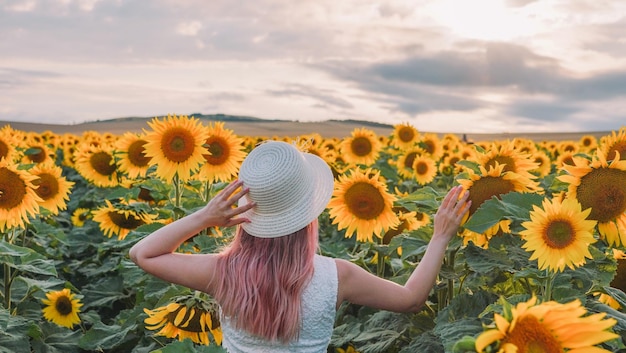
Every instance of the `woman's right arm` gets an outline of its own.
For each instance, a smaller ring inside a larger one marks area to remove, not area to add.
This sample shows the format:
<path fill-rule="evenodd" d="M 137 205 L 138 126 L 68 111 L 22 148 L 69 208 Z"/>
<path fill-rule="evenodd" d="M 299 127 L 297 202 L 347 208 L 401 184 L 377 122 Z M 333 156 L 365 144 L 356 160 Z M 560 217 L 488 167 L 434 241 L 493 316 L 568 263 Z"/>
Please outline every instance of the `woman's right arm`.
<path fill-rule="evenodd" d="M 467 192 L 459 199 L 463 187 L 458 186 L 453 188 L 448 192 L 434 218 L 434 230 L 432 238 L 422 259 L 407 281 L 404 286 L 372 274 L 359 266 L 345 260 L 336 259 L 339 281 L 338 302 L 347 301 L 356 304 L 397 312 L 415 312 L 419 311 L 427 299 L 441 267 L 448 243 L 457 232 L 464 215 L 469 209 L 471 203 L 468 199 L 469 193 Z"/>
<path fill-rule="evenodd" d="M 169 224 L 152 233 L 138 242 L 130 249 L 129 254 L 132 261 L 145 271 L 166 281 L 186 286 L 194 289 L 205 290 L 213 277 L 216 258 L 214 254 L 185 254 L 176 252 L 179 246 L 188 239 L 196 235 L 202 230 L 212 226 L 230 227 L 249 220 L 238 216 L 256 205 L 252 202 L 243 206 L 235 207 L 239 199 L 249 191 L 245 188 L 241 190 L 242 182 L 237 180 L 231 183 L 215 196 L 201 209 L 187 216 Z"/>

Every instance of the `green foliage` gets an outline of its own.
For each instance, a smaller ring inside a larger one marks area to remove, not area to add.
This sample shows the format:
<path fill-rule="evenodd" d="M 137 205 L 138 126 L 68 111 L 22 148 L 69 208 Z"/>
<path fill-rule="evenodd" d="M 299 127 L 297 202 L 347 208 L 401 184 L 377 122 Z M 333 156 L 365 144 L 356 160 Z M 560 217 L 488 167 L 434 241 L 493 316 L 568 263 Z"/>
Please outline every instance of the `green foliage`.
<path fill-rule="evenodd" d="M 131 186 L 99 188 L 92 185 L 71 168 L 63 167 L 65 177 L 74 183 L 66 211 L 54 216 L 45 212 L 30 218 L 27 228 L 6 230 L 0 245 L 0 300 L 0 353 L 89 352 L 171 353 L 188 352 L 221 353 L 226 351 L 214 343 L 208 346 L 157 336 L 145 327 L 146 309 L 153 309 L 180 298 L 193 297 L 194 293 L 188 289 L 166 283 L 147 274 L 130 261 L 127 250 L 136 242 L 161 227 L 162 223 L 145 224 L 133 230 L 123 239 L 105 236 L 99 224 L 89 219 L 81 226 L 75 226 L 70 219 L 73 211 L 79 208 L 96 209 L 104 205 L 105 200 L 125 208 L 152 214 L 161 220 L 172 220 L 190 214 L 201 207 L 227 184 L 207 185 L 198 181 L 187 182 L 181 189 L 154 178 L 139 180 Z M 485 248 L 457 237 L 451 242 L 437 282 L 422 309 L 416 313 L 392 313 L 345 303 L 339 308 L 329 350 L 351 346 L 361 353 L 474 352 L 475 338 L 493 323 L 494 312 L 510 319 L 512 307 L 534 295 L 564 303 L 578 298 L 591 313 L 601 312 L 616 320 L 615 332 L 626 338 L 626 314 L 598 301 L 598 293 L 608 294 L 626 309 L 626 293 L 612 285 L 618 266 L 606 244 L 601 240 L 589 247 L 593 258 L 580 267 L 553 274 L 538 269 L 537 264 L 522 247 L 524 242 L 519 235 L 533 208 L 540 205 L 550 192 L 563 192 L 567 186 L 557 179 L 554 171 L 538 181 L 547 194 L 511 192 L 485 201 L 464 225 L 464 230 L 482 233 L 504 220 L 510 220 L 510 233 L 498 232 Z M 320 252 L 324 255 L 348 260 L 379 276 L 403 284 L 423 257 L 433 232 L 432 222 L 417 229 L 400 233 L 387 242 L 362 243 L 348 237 L 333 224 L 327 211 L 320 216 Z M 374 166 L 386 180 L 389 191 L 398 189 L 401 194 L 393 206 L 400 209 L 434 215 L 444 195 L 455 182 L 455 176 L 439 175 L 425 187 L 411 180 L 401 180 L 390 160 L 396 157 L 393 153 L 383 152 Z M 81 324 L 69 329 L 46 321 L 41 314 L 45 293 L 70 287 L 83 304 L 80 315 Z M 232 229 L 224 229 L 222 237 L 213 236 L 209 229 L 181 246 L 181 251 L 216 252 L 232 237 Z M 624 352 L 624 339 L 605 343 L 602 347 L 612 352 Z M 150 192 L 154 202 L 123 203 L 137 198 L 142 189 Z M 475 171 L 479 170 L 477 162 L 461 160 L 458 165 Z"/>

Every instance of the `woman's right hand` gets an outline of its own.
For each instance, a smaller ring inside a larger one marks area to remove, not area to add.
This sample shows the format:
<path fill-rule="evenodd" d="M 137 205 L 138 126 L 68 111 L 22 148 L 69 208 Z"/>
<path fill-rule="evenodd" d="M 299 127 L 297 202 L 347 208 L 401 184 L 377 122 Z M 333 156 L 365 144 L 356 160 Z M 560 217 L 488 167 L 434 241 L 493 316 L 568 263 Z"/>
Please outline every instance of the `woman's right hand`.
<path fill-rule="evenodd" d="M 206 218 L 206 223 L 210 226 L 230 227 L 245 222 L 249 222 L 248 218 L 238 216 L 249 210 L 255 206 L 254 201 L 241 206 L 236 206 L 241 198 L 249 192 L 249 189 L 243 186 L 242 180 L 235 180 L 213 197 L 202 210 L 201 212 Z"/>

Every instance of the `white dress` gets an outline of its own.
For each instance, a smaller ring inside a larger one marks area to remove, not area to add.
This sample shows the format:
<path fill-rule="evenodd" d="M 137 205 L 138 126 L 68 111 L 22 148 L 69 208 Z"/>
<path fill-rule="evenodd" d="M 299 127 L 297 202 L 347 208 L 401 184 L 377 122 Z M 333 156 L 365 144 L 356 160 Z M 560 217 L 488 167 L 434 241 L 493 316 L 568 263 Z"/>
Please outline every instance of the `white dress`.
<path fill-rule="evenodd" d="M 310 282 L 303 292 L 302 305 L 302 324 L 299 339 L 288 344 L 283 344 L 279 342 L 269 342 L 263 339 L 240 330 L 235 329 L 227 317 L 221 317 L 221 325 L 223 333 L 223 339 L 222 346 L 230 353 L 263 353 L 267 352 L 278 353 L 296 352 L 301 353 L 326 353 L 330 341 L 335 322 L 338 281 L 336 265 L 334 259 L 315 254 L 314 265 L 314 273 Z"/>

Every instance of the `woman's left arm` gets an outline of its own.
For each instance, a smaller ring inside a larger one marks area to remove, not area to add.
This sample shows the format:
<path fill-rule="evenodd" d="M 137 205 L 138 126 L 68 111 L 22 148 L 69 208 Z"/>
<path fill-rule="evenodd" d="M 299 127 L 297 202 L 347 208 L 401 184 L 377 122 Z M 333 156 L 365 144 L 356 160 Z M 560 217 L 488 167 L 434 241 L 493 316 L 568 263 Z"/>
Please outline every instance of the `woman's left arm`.
<path fill-rule="evenodd" d="M 237 216 L 255 206 L 253 202 L 240 207 L 234 207 L 239 199 L 249 191 L 242 187 L 242 182 L 238 180 L 233 182 L 216 195 L 201 209 L 161 228 L 146 237 L 134 245 L 129 252 L 130 259 L 146 272 L 169 282 L 186 286 L 193 289 L 206 290 L 208 284 L 215 275 L 214 268 L 216 258 L 215 254 L 203 254 L 197 255 L 176 253 L 176 249 L 185 241 L 207 228 L 213 226 L 230 227 L 249 220 Z"/>

